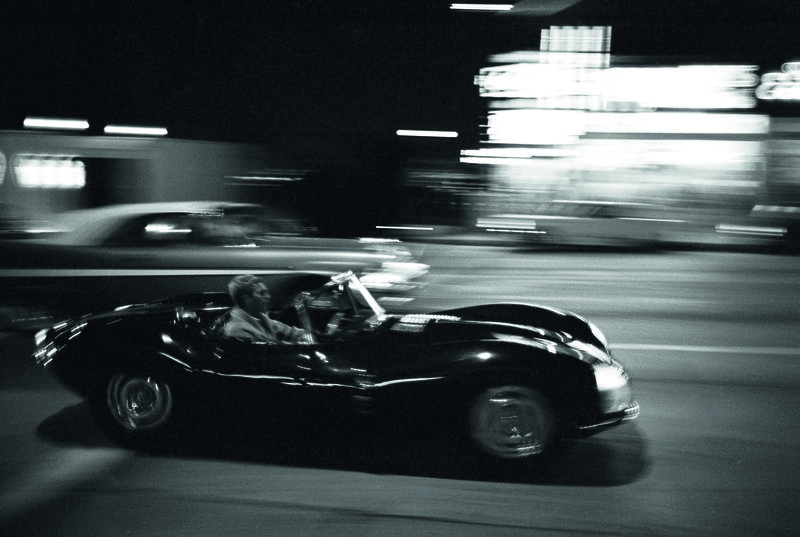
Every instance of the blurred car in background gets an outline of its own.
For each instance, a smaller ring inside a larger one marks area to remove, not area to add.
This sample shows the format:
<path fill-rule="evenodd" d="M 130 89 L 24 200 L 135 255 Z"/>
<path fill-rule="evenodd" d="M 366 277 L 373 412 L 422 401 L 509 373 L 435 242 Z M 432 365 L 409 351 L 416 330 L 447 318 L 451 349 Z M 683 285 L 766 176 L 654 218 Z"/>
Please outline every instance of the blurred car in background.
<path fill-rule="evenodd" d="M 257 204 L 210 201 L 120 205 L 63 213 L 53 223 L 58 232 L 39 240 L 3 241 L 0 262 L 0 324 L 14 328 L 35 328 L 61 318 L 101 310 L 134 301 L 153 300 L 179 293 L 223 291 L 234 274 L 255 273 L 270 281 L 277 281 L 296 271 L 335 273 L 349 270 L 355 272 L 385 307 L 395 309 L 411 301 L 424 282 L 428 269 L 406 245 L 397 240 L 328 238 L 315 236 L 314 229 L 293 216 L 270 211 Z"/>
<path fill-rule="evenodd" d="M 690 228 L 690 222 L 678 215 L 670 208 L 652 204 L 623 202 L 556 200 L 537 207 L 528 214 L 499 214 L 478 218 L 477 227 L 487 232 L 516 234 L 522 242 L 542 245 L 647 248 L 666 246 L 681 241 L 683 236 Z"/>
<path fill-rule="evenodd" d="M 52 219 L 57 232 L 46 240 L 49 244 L 109 247 L 133 247 L 137 248 L 156 247 L 210 246 L 251 247 L 262 246 L 278 242 L 291 246 L 321 246 L 315 228 L 290 215 L 268 210 L 259 204 L 216 201 L 199 201 L 195 202 L 168 202 L 114 205 L 61 213 Z M 351 248 L 353 243 L 341 240 L 337 246 Z M 337 245 L 333 240 L 325 240 L 326 246 Z"/>

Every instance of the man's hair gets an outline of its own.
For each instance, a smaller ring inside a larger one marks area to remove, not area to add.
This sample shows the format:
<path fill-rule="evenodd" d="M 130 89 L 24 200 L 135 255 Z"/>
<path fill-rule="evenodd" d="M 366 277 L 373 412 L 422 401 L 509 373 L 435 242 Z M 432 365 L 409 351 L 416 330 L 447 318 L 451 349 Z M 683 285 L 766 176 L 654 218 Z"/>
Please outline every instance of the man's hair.
<path fill-rule="evenodd" d="M 241 307 L 242 303 L 242 297 L 253 293 L 258 285 L 264 283 L 262 279 L 252 274 L 245 274 L 234 277 L 228 284 L 228 291 L 233 301 L 236 305 Z"/>

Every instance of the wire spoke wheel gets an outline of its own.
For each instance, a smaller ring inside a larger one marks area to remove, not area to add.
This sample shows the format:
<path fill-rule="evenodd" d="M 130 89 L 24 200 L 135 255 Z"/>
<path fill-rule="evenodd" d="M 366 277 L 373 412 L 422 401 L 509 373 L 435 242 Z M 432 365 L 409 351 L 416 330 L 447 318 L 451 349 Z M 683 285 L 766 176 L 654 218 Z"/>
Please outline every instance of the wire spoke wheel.
<path fill-rule="evenodd" d="M 477 447 L 489 455 L 503 459 L 521 459 L 542 453 L 553 439 L 555 431 L 555 416 L 546 398 L 538 392 L 525 387 L 511 386 L 490 388 L 479 395 L 471 409 L 469 420 L 469 432 Z"/>
<path fill-rule="evenodd" d="M 131 432 L 144 432 L 157 430 L 165 425 L 172 415 L 174 402 L 172 393 L 168 385 L 149 376 L 139 375 L 130 375 L 121 373 L 113 376 L 108 382 L 106 404 L 113 420 L 125 430 Z"/>

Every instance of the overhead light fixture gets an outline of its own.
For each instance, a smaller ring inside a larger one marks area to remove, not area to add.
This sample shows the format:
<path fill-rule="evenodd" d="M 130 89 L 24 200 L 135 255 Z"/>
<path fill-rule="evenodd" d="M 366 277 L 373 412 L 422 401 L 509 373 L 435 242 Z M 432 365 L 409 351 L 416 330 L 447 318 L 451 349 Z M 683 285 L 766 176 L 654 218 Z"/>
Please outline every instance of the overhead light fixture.
<path fill-rule="evenodd" d="M 496 4 L 474 3 L 476 4 L 468 3 L 453 3 L 449 8 L 453 10 L 472 11 L 490 11 L 494 12 L 499 11 L 509 11 L 514 7 L 513 4 Z"/>
<path fill-rule="evenodd" d="M 158 127 L 140 127 L 116 125 L 107 125 L 104 129 L 105 134 L 141 135 L 139 136 L 165 136 L 169 133 L 166 128 Z"/>
<path fill-rule="evenodd" d="M 398 136 L 421 137 L 450 138 L 458 138 L 458 133 L 454 131 L 440 131 L 418 130 L 401 130 L 403 129 L 395 131 Z"/>
<path fill-rule="evenodd" d="M 89 128 L 89 124 L 87 120 L 66 119 L 31 117 L 26 117 L 22 125 L 26 128 L 36 128 L 60 130 L 86 130 Z"/>

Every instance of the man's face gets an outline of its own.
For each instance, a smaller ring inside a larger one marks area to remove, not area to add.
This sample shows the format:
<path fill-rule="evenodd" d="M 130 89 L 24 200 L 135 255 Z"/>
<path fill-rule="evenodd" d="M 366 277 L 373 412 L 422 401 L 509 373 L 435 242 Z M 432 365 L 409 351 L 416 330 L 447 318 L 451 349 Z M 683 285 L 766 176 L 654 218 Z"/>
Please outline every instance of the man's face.
<path fill-rule="evenodd" d="M 252 294 L 248 295 L 246 299 L 249 307 L 249 313 L 254 314 L 267 313 L 270 304 L 271 296 L 268 289 L 265 284 L 261 283 L 257 285 Z"/>

